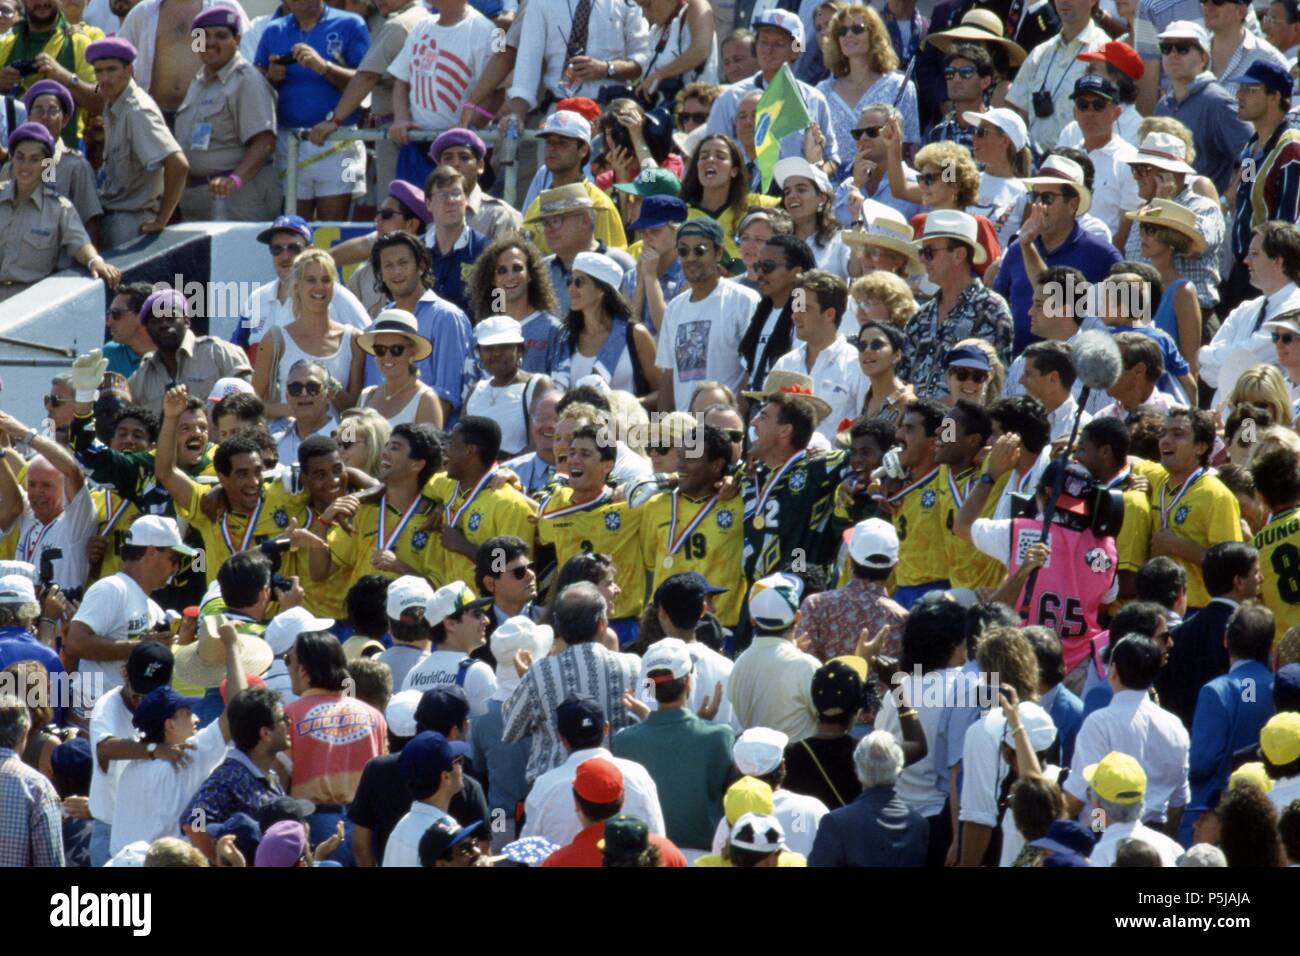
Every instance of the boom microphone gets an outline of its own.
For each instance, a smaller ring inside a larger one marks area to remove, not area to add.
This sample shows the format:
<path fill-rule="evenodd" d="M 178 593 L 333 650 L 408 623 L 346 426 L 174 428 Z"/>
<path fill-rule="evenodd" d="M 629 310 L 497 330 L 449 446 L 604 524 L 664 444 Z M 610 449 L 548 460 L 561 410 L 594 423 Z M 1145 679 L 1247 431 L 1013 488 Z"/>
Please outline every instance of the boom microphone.
<path fill-rule="evenodd" d="M 1123 371 L 1122 357 L 1113 336 L 1104 331 L 1092 330 L 1078 334 L 1072 349 L 1072 360 L 1082 386 L 1092 390 L 1104 391 L 1115 385 Z"/>

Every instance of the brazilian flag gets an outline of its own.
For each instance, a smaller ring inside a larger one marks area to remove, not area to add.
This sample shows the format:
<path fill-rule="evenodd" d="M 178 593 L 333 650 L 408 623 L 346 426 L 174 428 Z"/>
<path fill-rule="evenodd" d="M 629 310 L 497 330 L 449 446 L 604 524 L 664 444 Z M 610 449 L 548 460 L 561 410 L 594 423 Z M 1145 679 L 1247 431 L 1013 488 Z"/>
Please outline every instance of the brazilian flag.
<path fill-rule="evenodd" d="M 770 186 L 775 166 L 780 157 L 780 140 L 790 133 L 808 128 L 812 121 L 805 107 L 794 77 L 788 64 L 783 64 L 779 72 L 764 92 L 757 106 L 755 133 L 754 137 L 756 158 L 762 177 L 762 188 L 765 193 Z"/>

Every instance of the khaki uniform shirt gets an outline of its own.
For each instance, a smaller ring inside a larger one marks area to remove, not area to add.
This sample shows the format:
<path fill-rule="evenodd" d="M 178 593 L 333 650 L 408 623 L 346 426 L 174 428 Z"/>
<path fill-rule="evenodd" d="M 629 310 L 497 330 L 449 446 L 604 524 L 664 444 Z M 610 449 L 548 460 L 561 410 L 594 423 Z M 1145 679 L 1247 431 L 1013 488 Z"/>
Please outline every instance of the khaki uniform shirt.
<path fill-rule="evenodd" d="M 121 95 L 105 109 L 106 154 L 100 173 L 100 199 L 107 212 L 158 212 L 164 185 L 162 164 L 166 157 L 182 150 L 168 129 L 156 102 L 132 79 Z"/>
<path fill-rule="evenodd" d="M 192 80 L 175 118 L 175 138 L 184 151 L 190 166 L 190 178 L 206 178 L 232 172 L 243 159 L 249 141 L 259 133 L 276 131 L 274 91 L 256 68 L 236 52 L 232 58 L 213 78 L 203 69 Z"/>
<path fill-rule="evenodd" d="M 60 138 L 55 143 L 55 182 L 51 184 L 58 193 L 71 201 L 83 224 L 104 213 L 96 188 L 96 174 L 89 162 L 80 153 L 69 149 Z M 6 162 L 0 169 L 0 183 L 12 177 L 12 163 Z"/>
<path fill-rule="evenodd" d="M 433 15 L 420 3 L 413 0 L 391 14 L 377 34 L 373 36 L 372 43 L 357 69 L 361 71 L 379 74 L 383 78 L 371 91 L 371 114 L 379 124 L 388 124 L 394 115 L 392 96 L 394 77 L 388 73 L 388 67 L 400 51 L 410 30 L 418 23 Z"/>
<path fill-rule="evenodd" d="M 60 251 L 65 251 L 70 256 L 91 241 L 72 203 L 50 186 L 40 185 L 27 200 L 20 203 L 17 198 L 16 183 L 10 180 L 0 190 L 0 265 L 0 283 L 6 284 L 38 282 L 57 270 Z"/>
<path fill-rule="evenodd" d="M 184 384 L 190 395 L 206 399 L 218 379 L 225 377 L 251 379 L 252 369 L 243 350 L 227 342 L 209 336 L 197 337 L 188 330 L 177 353 L 177 373 L 172 377 L 156 351 L 148 353 L 127 383 L 133 400 L 161 414 L 163 399 L 168 387 L 173 384 Z"/>
<path fill-rule="evenodd" d="M 467 224 L 474 230 L 492 239 L 498 238 L 506 232 L 522 230 L 522 214 L 501 199 L 486 194 L 476 185 L 474 190 L 467 199 Z"/>

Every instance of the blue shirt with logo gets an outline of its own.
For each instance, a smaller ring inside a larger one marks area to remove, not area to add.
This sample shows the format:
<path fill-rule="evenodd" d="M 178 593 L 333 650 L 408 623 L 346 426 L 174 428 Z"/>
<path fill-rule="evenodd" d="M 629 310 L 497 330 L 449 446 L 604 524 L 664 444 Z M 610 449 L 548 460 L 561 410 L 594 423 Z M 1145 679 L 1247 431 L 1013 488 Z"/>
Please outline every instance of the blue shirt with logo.
<path fill-rule="evenodd" d="M 353 70 L 359 65 L 370 45 L 370 35 L 361 16 L 326 6 L 320 18 L 310 32 L 304 31 L 292 14 L 274 19 L 267 26 L 260 39 L 254 61 L 256 66 L 266 69 L 272 56 L 287 56 L 298 43 L 306 43 L 328 61 Z M 278 85 L 277 120 L 279 129 L 308 128 L 324 120 L 338 103 L 342 92 L 324 77 L 297 63 L 286 65 L 286 78 Z M 360 118 L 360 109 L 345 118 L 339 117 L 343 124 L 355 124 Z"/>

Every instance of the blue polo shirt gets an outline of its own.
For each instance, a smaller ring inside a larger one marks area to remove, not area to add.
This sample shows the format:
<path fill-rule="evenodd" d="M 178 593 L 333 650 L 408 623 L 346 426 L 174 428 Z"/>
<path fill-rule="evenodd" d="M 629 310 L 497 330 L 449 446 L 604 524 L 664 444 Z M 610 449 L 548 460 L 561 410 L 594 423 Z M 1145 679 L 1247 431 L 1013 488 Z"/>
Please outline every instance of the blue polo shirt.
<path fill-rule="evenodd" d="M 1035 240 L 1035 247 L 1048 267 L 1067 266 L 1080 270 L 1090 282 L 1096 282 L 1106 277 L 1112 264 L 1121 260 L 1122 256 L 1113 244 L 1083 230 L 1076 222 L 1070 234 L 1062 244 L 1050 253 L 1046 251 L 1041 239 Z M 1027 275 L 1019 242 L 1014 242 L 1007 250 L 992 288 L 1010 304 L 1014 325 L 1013 354 L 1018 356 L 1026 347 L 1040 339 L 1029 332 L 1030 322 L 1029 313 L 1033 296 L 1033 287 Z"/>
<path fill-rule="evenodd" d="M 434 289 L 438 295 L 449 301 L 467 314 L 471 311 L 468 300 L 468 284 L 473 265 L 490 241 L 485 236 L 466 226 L 451 251 L 443 253 L 439 250 L 433 227 L 427 231 L 426 240 L 432 259 L 432 272 L 434 279 Z"/>
<path fill-rule="evenodd" d="M 443 425 L 448 432 L 455 423 L 468 391 L 479 378 L 476 349 L 471 323 L 463 310 L 431 290 L 423 295 L 413 310 L 419 334 L 431 341 L 433 350 L 429 357 L 416 365 L 421 380 L 452 406 L 453 414 Z M 365 385 L 379 385 L 384 381 L 371 354 L 365 362 Z M 384 307 L 392 307 L 391 300 Z"/>
<path fill-rule="evenodd" d="M 370 35 L 361 16 L 326 6 L 311 32 L 304 31 L 292 14 L 274 19 L 267 26 L 260 39 L 255 56 L 255 66 L 266 69 L 271 56 L 289 55 L 296 44 L 306 43 L 327 60 L 344 67 L 356 69 L 370 47 Z M 339 102 L 342 93 L 326 79 L 305 66 L 293 63 L 286 66 L 286 77 L 278 86 L 277 121 L 278 129 L 309 128 L 324 120 Z M 342 120 L 345 125 L 355 124 L 360 118 L 360 109 Z"/>
<path fill-rule="evenodd" d="M 1166 331 L 1150 325 L 1138 326 L 1109 326 L 1105 329 L 1114 336 L 1124 332 L 1135 332 L 1149 337 L 1160 347 L 1165 369 L 1156 386 L 1159 390 L 1186 402 L 1187 395 L 1178 377 L 1189 373 L 1190 368 L 1174 339 Z"/>
<path fill-rule="evenodd" d="M 103 346 L 102 353 L 108 361 L 108 371 L 116 372 L 130 378 L 139 366 L 143 358 L 128 346 L 117 342 L 109 341 Z"/>

